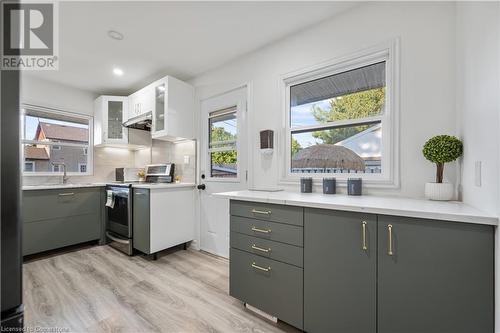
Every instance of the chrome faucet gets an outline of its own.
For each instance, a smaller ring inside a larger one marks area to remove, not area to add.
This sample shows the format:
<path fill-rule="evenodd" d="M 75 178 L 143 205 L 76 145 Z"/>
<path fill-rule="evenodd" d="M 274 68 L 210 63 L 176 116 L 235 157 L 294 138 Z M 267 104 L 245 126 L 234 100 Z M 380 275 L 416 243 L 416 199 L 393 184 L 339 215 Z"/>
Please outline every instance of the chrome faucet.
<path fill-rule="evenodd" d="M 60 163 L 53 162 L 52 165 L 57 166 L 55 165 L 62 166 L 63 169 L 62 184 L 66 184 L 69 178 L 67 175 L 66 168 L 66 164 L 62 162 Z"/>

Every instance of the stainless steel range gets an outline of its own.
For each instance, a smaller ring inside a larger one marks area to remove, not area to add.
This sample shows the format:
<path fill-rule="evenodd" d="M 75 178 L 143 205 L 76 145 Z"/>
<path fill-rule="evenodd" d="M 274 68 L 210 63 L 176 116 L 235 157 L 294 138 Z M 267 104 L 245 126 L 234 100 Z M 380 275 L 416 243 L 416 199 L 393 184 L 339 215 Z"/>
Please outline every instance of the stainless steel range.
<path fill-rule="evenodd" d="M 133 206 L 132 191 L 134 184 L 153 183 L 172 183 L 174 180 L 174 175 L 175 165 L 172 163 L 154 164 L 146 166 L 146 177 L 145 182 L 133 181 L 122 181 L 120 178 L 118 181 L 106 185 L 107 200 L 106 205 L 106 234 L 109 245 L 129 255 L 133 255 Z"/>
<path fill-rule="evenodd" d="M 133 255 L 133 245 L 132 238 L 133 234 L 132 221 L 132 184 L 108 184 L 106 187 L 107 198 L 106 207 L 106 235 L 109 242 L 109 245 L 129 255 Z"/>

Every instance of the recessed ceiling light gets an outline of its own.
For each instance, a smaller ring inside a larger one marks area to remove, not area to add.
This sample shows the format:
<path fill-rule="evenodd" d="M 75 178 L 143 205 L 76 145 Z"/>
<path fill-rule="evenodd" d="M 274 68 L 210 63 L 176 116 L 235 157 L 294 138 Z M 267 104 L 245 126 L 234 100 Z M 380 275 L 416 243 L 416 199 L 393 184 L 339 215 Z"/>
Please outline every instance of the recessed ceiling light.
<path fill-rule="evenodd" d="M 124 39 L 124 35 L 121 33 L 117 31 L 113 30 L 109 30 L 107 33 L 110 38 L 117 40 L 122 40 Z"/>
<path fill-rule="evenodd" d="M 118 68 L 114 68 L 113 71 L 113 73 L 117 76 L 122 76 L 124 73 L 122 69 Z"/>

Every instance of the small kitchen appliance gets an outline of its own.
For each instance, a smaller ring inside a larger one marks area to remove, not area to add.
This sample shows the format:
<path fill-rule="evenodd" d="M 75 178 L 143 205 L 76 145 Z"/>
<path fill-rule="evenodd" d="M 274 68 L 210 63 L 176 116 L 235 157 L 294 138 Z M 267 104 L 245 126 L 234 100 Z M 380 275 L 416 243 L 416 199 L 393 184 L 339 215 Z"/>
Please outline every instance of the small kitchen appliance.
<path fill-rule="evenodd" d="M 115 180 L 121 182 L 132 182 L 139 181 L 140 179 L 138 175 L 139 171 L 143 170 L 140 168 L 116 168 L 115 171 Z"/>
<path fill-rule="evenodd" d="M 154 164 L 146 166 L 146 183 L 172 183 L 174 180 L 175 163 L 166 163 L 164 164 Z"/>

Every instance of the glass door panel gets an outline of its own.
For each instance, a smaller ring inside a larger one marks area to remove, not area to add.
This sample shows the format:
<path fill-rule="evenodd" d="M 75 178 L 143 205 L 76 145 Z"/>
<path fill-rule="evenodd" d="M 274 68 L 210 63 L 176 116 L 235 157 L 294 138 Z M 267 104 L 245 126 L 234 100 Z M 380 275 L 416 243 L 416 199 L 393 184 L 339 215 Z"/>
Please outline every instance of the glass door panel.
<path fill-rule="evenodd" d="M 123 139 L 123 125 L 122 127 L 123 119 L 123 101 L 108 101 L 108 139 Z"/>
<path fill-rule="evenodd" d="M 155 87 L 155 131 L 161 131 L 165 129 L 165 92 L 166 88 L 165 83 L 163 83 Z"/>

